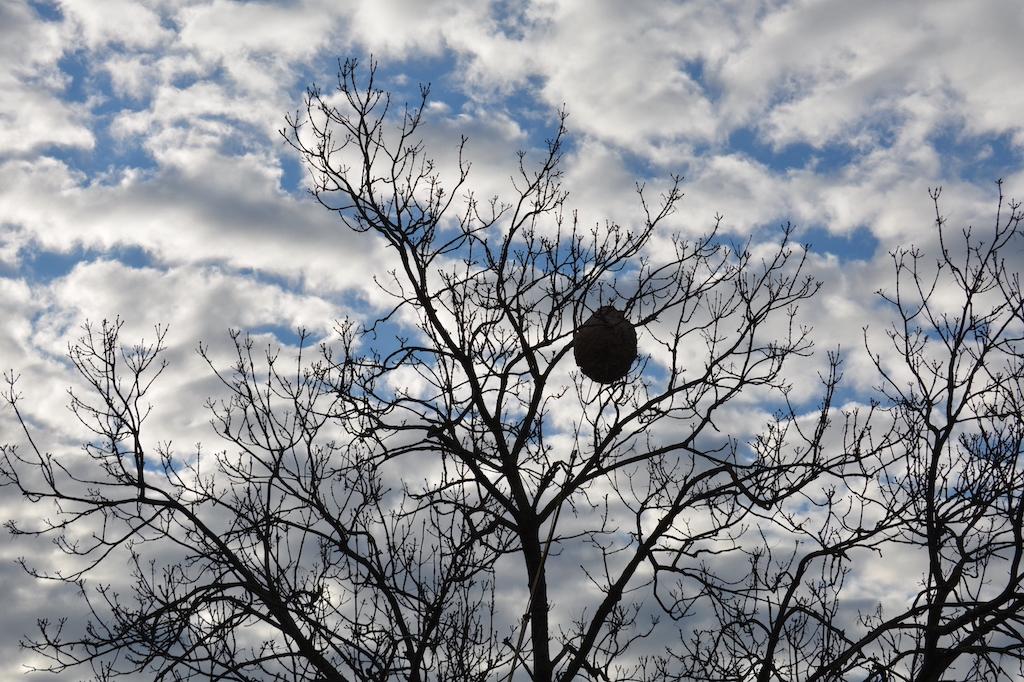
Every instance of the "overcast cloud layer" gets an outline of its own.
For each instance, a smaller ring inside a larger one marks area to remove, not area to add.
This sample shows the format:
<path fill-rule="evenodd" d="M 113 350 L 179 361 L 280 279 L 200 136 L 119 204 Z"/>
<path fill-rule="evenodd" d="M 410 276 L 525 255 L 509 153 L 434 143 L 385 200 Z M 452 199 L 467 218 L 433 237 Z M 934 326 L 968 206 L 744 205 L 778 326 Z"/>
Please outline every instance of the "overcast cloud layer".
<path fill-rule="evenodd" d="M 421 81 L 433 83 L 427 147 L 443 161 L 460 133 L 468 134 L 473 186 L 486 196 L 507 191 L 516 151 L 540 145 L 563 104 L 570 114 L 569 203 L 587 221 L 636 219 L 635 180 L 656 188 L 675 172 L 684 174 L 686 198 L 665 229 L 696 235 L 708 229 L 719 212 L 730 235 L 767 239 L 787 220 L 814 249 L 812 272 L 825 282 L 821 295 L 804 312 L 820 348 L 848 348 L 847 383 L 851 398 L 873 382 L 860 346 L 861 327 L 883 325 L 872 291 L 887 281 L 890 248 L 903 244 L 935 245 L 928 186 L 944 185 L 943 209 L 952 226 L 992 223 L 999 177 L 1009 195 L 1024 198 L 1024 6 L 1019 0 L 687 2 L 409 0 L 238 2 L 226 0 L 5 0 L 0 7 L 0 368 L 21 371 L 25 410 L 53 451 L 71 447 L 79 435 L 69 419 L 64 390 L 73 381 L 62 355 L 85 319 L 125 318 L 125 339 L 151 336 L 154 323 L 168 324 L 172 367 L 156 397 L 153 438 L 187 444 L 209 436 L 201 401 L 216 388 L 193 350 L 201 340 L 223 348 L 228 327 L 252 330 L 265 340 L 289 344 L 298 325 L 328 336 L 334 320 L 380 299 L 368 283 L 387 266 L 387 253 L 371 238 L 351 234 L 305 194 L 303 171 L 276 134 L 310 82 L 330 84 L 339 57 L 375 55 L 383 84 L 406 98 Z M 0 547 L 0 680 L 18 679 L 27 659 L 17 648 L 18 633 L 31 631 L 39 615 L 76 617 L 81 606 L 22 574 L 14 557 L 45 563 L 55 555 L 43 544 L 5 541 Z M 23 516 L 23 501 L 0 488 L 0 517 Z M 881 571 L 866 581 L 880 595 L 901 576 Z M 0 410 L 0 440 L 17 439 L 11 412 Z M 811 396 L 814 375 L 796 383 Z"/>

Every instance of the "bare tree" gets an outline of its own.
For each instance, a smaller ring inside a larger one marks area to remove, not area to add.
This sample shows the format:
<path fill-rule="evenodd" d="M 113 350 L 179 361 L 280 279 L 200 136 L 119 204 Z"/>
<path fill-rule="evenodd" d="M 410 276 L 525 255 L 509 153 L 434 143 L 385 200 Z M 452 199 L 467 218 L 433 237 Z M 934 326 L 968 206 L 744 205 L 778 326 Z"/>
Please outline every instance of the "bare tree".
<path fill-rule="evenodd" d="M 351 385 L 351 365 L 335 362 L 326 347 L 320 360 L 307 363 L 300 353 L 291 372 L 268 353 L 262 366 L 254 360 L 252 342 L 234 332 L 237 361 L 229 374 L 220 375 L 228 398 L 209 403 L 215 428 L 234 450 L 179 458 L 166 446 L 144 447 L 145 394 L 162 370 L 163 332 L 149 345 L 122 347 L 118 339 L 120 321 L 87 328 L 81 342 L 70 349 L 72 361 L 93 392 L 89 397 L 72 393 L 72 410 L 98 438 L 86 446 L 86 465 L 40 452 L 29 434 L 30 455 L 4 445 L 3 474 L 30 497 L 58 501 L 58 515 L 38 529 L 9 525 L 14 533 L 56 534 L 62 551 L 79 560 L 76 566 L 44 574 L 28 566 L 30 573 L 78 584 L 95 617 L 84 634 L 68 637 L 63 623 L 40 622 L 40 637 L 25 644 L 52 660 L 52 672 L 88 663 L 99 680 L 142 671 L 158 679 L 390 679 L 422 679 L 432 671 L 447 679 L 474 679 L 497 658 L 489 626 L 494 550 L 477 540 L 462 518 L 434 508 L 409 511 L 410 499 L 385 488 L 377 465 L 358 441 L 336 438 L 328 425 L 347 416 L 341 400 Z M 83 577 L 114 552 L 134 566 L 134 583 L 128 600 L 103 585 L 87 591 Z M 163 567 L 145 559 L 144 548 L 153 544 L 179 558 Z M 85 523 L 98 528 L 85 543 L 68 539 Z M 24 425 L 12 377 L 7 397 Z"/>
<path fill-rule="evenodd" d="M 259 362 L 247 337 L 236 333 L 237 363 L 219 375 L 229 397 L 208 403 L 226 451 L 181 456 L 146 441 L 144 397 L 161 368 L 162 341 L 130 349 L 120 346 L 118 322 L 90 329 L 70 353 L 93 394 L 71 397 L 76 415 L 98 435 L 80 466 L 39 449 L 21 413 L 13 376 L 7 397 L 26 429 L 28 450 L 4 446 L 2 475 L 29 497 L 60 503 L 43 527 L 11 526 L 15 532 L 65 536 L 89 526 L 93 541 L 60 545 L 82 564 L 52 577 L 77 583 L 95 605 L 93 622 L 80 634 L 66 637 L 63 624 L 41 623 L 41 636 L 27 644 L 51 658 L 53 671 L 88 663 L 100 679 L 140 670 L 159 679 L 301 680 L 672 679 L 681 673 L 642 647 L 645 639 L 706 603 L 728 604 L 730 586 L 709 576 L 711 562 L 752 553 L 750 530 L 823 479 L 858 468 L 870 443 L 863 418 L 849 414 L 844 447 L 824 448 L 840 359 L 831 355 L 819 413 L 801 421 L 786 402 L 763 436 L 749 443 L 722 420 L 736 401 L 787 395 L 789 363 L 811 354 L 810 331 L 799 323 L 797 306 L 820 286 L 802 272 L 804 251 L 790 248 L 788 227 L 766 258 L 724 243 L 714 222 L 704 238 L 652 243 L 683 195 L 676 176 L 656 204 L 637 186 L 644 221 L 632 230 L 613 223 L 586 228 L 564 210 L 567 196 L 561 182 L 565 114 L 538 160 L 520 152 L 511 201 L 480 201 L 465 190 L 470 167 L 460 154 L 454 184 L 446 187 L 419 140 L 429 90 L 397 112 L 369 70 L 347 60 L 331 97 L 314 88 L 282 134 L 307 162 L 315 197 L 351 229 L 383 238 L 396 258 L 397 268 L 377 280 L 394 305 L 372 324 L 338 323 L 338 341 L 309 362 L 304 343 L 292 370 L 271 351 Z M 600 385 L 571 369 L 574 332 L 593 311 L 612 304 L 638 329 L 644 354 L 623 379 Z M 81 581 L 101 560 L 128 555 L 136 569 L 130 600 Z M 394 328 L 404 329 L 399 348 L 385 352 L 374 341 Z M 145 558 L 148 549 L 175 549 L 181 558 L 161 566 Z M 495 603 L 497 591 L 523 595 L 515 614 Z M 574 585 L 572 593 L 550 591 L 555 584 Z"/>
<path fill-rule="evenodd" d="M 685 651 L 672 659 L 679 679 L 833 680 L 862 679 L 871 681 L 1018 680 L 1024 673 L 1024 596 L 1021 561 L 1024 554 L 1024 475 L 1021 471 L 1024 358 L 1024 308 L 1015 255 L 1022 213 L 1020 204 L 1004 200 L 1001 181 L 994 228 L 984 233 L 968 228 L 951 238 L 939 209 L 939 189 L 932 191 L 939 255 L 933 262 L 916 246 L 892 252 L 896 287 L 877 292 L 896 318 L 885 334 L 892 345 L 883 353 L 872 347 L 865 328 L 865 343 L 879 377 L 878 394 L 868 416 L 875 429 L 847 428 L 858 437 L 844 447 L 867 454 L 832 484 L 810 491 L 802 513 L 781 511 L 772 521 L 787 528 L 796 544 L 792 550 L 752 543 L 748 578 L 731 584 L 710 570 L 704 577 L 716 608 L 716 627 L 695 633 Z M 894 556 L 906 566 L 909 600 L 896 595 L 872 611 L 853 613 L 843 602 L 843 581 L 850 571 L 870 571 L 873 561 L 892 561 Z"/>
<path fill-rule="evenodd" d="M 1005 202 L 1001 181 L 994 228 L 986 232 L 967 228 L 951 238 L 939 209 L 939 189 L 931 192 L 940 247 L 935 266 L 929 269 L 922 253 L 914 248 L 894 252 L 895 290 L 879 293 L 894 311 L 897 319 L 887 334 L 901 362 L 891 368 L 879 354 L 871 354 L 881 378 L 880 390 L 893 412 L 904 454 L 882 479 L 884 493 L 896 506 L 909 509 L 894 541 L 920 548 L 928 566 L 917 596 L 907 610 L 876 624 L 875 632 L 898 631 L 897 647 L 886 664 L 890 670 L 906 668 L 906 678 L 921 682 L 934 682 L 954 673 L 962 680 L 1018 679 L 1024 654 L 1024 584 L 1022 520 L 1024 516 L 1024 475 L 1021 471 L 1024 395 L 1024 299 L 1021 295 L 1018 262 L 1013 262 L 1022 214 L 1019 202 Z"/>

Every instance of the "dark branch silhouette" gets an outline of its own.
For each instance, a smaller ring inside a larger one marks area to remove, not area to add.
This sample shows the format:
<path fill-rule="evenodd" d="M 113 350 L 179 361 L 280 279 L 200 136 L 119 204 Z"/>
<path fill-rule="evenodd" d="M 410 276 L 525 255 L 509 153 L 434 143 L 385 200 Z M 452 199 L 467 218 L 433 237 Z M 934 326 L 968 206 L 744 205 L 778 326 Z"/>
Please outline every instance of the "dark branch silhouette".
<path fill-rule="evenodd" d="M 162 370 L 163 330 L 151 345 L 123 347 L 120 321 L 87 328 L 70 355 L 91 393 L 71 395 L 73 413 L 96 435 L 82 457 L 49 455 L 23 417 L 14 376 L 5 395 L 26 431 L 22 446 L 3 445 L 1 475 L 30 499 L 55 506 L 43 525 L 9 524 L 12 532 L 54 536 L 70 560 L 59 569 L 28 571 L 78 585 L 94 616 L 84 630 L 46 621 L 26 646 L 48 658 L 52 672 L 88 665 L 99 680 L 140 672 L 158 679 L 289 680 L 835 680 L 851 674 L 874 679 L 939 680 L 952 663 L 970 659 L 981 680 L 1001 658 L 1018 656 L 1020 518 L 1019 286 L 1000 256 L 1020 222 L 1017 205 L 985 245 L 967 235 L 963 255 L 944 244 L 940 275 L 967 298 L 960 314 L 937 306 L 915 250 L 896 254 L 897 290 L 886 297 L 902 320 L 889 334 L 910 378 L 873 353 L 882 383 L 877 403 L 844 413 L 833 405 L 842 360 L 830 352 L 817 411 L 790 405 L 788 376 L 813 348 L 797 307 L 821 286 L 803 272 L 806 250 L 792 247 L 787 226 L 770 252 L 726 245 L 715 221 L 702 239 L 653 242 L 683 196 L 676 176 L 656 203 L 637 185 L 643 223 L 581 226 L 561 182 L 567 115 L 561 111 L 539 160 L 520 152 L 510 199 L 481 201 L 467 191 L 469 172 L 461 140 L 454 183 L 446 187 L 419 139 L 429 92 L 402 108 L 374 84 L 375 70 L 349 60 L 329 97 L 314 87 L 282 133 L 309 169 L 313 196 L 348 228 L 385 240 L 397 266 L 376 281 L 393 305 L 372 323 L 338 322 L 336 343 L 323 343 L 313 359 L 304 333 L 295 359 L 257 352 L 246 335 L 234 331 L 235 365 L 225 372 L 201 349 L 225 394 L 207 403 L 224 450 L 177 453 L 146 438 L 146 393 Z M 842 578 L 854 561 L 903 543 L 928 551 L 928 573 L 919 597 L 902 614 L 864 615 L 862 634 L 842 628 Z M 574 367 L 573 338 L 578 328 L 603 306 L 614 306 L 638 333 L 640 356 L 624 377 L 597 384 Z M 121 560 L 134 568 L 130 594 L 84 583 L 100 562 Z M 752 426 L 729 423 L 753 400 L 774 400 L 778 413 L 755 440 L 737 438 Z M 678 625 L 684 637 L 666 651 L 660 644 Z M 789 555 L 773 537 L 803 540 Z M 401 334 L 394 351 L 379 340 Z"/>

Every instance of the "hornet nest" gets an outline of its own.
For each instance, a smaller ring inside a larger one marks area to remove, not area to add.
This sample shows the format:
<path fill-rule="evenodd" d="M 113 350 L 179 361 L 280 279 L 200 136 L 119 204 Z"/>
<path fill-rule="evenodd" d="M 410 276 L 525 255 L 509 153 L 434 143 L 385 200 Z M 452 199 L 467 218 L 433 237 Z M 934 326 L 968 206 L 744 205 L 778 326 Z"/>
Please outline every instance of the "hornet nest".
<path fill-rule="evenodd" d="M 623 312 L 612 306 L 602 306 L 585 322 L 576 330 L 573 343 L 575 361 L 585 376 L 599 383 L 608 384 L 624 378 L 637 356 L 637 338 L 635 328 L 626 318 Z"/>

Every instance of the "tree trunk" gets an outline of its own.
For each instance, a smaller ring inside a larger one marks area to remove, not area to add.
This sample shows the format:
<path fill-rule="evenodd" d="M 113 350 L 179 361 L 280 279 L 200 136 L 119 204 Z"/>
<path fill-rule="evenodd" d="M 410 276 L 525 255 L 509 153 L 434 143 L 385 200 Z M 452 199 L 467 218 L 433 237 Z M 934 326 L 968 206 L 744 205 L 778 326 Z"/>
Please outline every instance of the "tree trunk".
<path fill-rule="evenodd" d="M 925 658 L 919 671 L 915 677 L 913 682 L 943 682 L 943 675 L 955 659 L 946 649 L 940 648 L 931 643 L 926 650 Z"/>
<path fill-rule="evenodd" d="M 539 538 L 539 528 L 535 523 L 530 526 L 523 528 L 522 535 L 523 550 L 532 597 L 529 608 L 533 657 L 533 682 L 551 682 L 553 672 L 551 666 L 549 642 L 549 606 L 547 596 L 546 571 L 543 561 L 543 548 Z"/>

